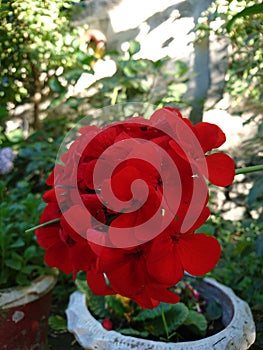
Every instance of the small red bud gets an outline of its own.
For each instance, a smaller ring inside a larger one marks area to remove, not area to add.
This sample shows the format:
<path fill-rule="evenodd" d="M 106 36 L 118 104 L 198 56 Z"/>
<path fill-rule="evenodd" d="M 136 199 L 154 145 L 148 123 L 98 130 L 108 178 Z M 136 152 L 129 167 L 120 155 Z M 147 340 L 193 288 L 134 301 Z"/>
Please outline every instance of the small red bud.
<path fill-rule="evenodd" d="M 102 325 L 105 329 L 109 331 L 112 330 L 113 327 L 111 326 L 113 326 L 111 320 L 106 318 L 102 320 Z"/>

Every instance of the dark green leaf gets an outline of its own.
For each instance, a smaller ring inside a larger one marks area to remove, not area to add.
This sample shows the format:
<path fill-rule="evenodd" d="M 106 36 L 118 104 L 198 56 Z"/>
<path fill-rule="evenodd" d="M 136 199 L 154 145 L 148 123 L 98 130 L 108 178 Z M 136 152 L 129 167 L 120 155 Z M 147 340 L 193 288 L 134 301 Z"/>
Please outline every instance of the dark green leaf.
<path fill-rule="evenodd" d="M 51 315 L 48 320 L 48 325 L 55 331 L 66 331 L 67 329 L 67 320 L 62 317 L 58 315 Z"/>
<path fill-rule="evenodd" d="M 16 277 L 16 283 L 19 285 L 23 286 L 30 285 L 30 281 L 31 282 L 29 278 L 25 274 L 21 273 L 19 273 Z"/>
<path fill-rule="evenodd" d="M 25 246 L 25 243 L 23 239 L 22 238 L 18 238 L 16 242 L 11 245 L 10 244 L 10 248 L 19 248 Z"/>
<path fill-rule="evenodd" d="M 66 91 L 66 88 L 63 86 L 62 85 L 57 77 L 54 77 L 50 79 L 49 85 L 52 91 L 57 93 L 61 93 Z"/>
<path fill-rule="evenodd" d="M 78 278 L 76 280 L 76 284 L 79 290 L 86 295 L 88 307 L 93 314 L 100 318 L 104 318 L 108 316 L 108 312 L 105 307 L 105 300 L 104 296 L 98 296 L 93 294 L 87 284 L 86 280 L 85 280 Z"/>
<path fill-rule="evenodd" d="M 255 246 L 256 254 L 257 258 L 262 257 L 263 257 L 263 233 L 261 233 L 257 238 L 255 242 Z"/>
<path fill-rule="evenodd" d="M 6 263 L 4 264 L 12 269 L 16 270 L 20 270 L 22 266 L 22 264 L 20 260 L 14 259 L 6 259 L 4 263 Z"/>
<path fill-rule="evenodd" d="M 119 298 L 114 295 L 107 295 L 109 296 L 105 296 L 105 300 L 107 309 L 111 310 L 118 315 L 122 317 L 124 317 L 125 312 L 127 312 L 127 310 L 125 306 Z"/>
<path fill-rule="evenodd" d="M 184 322 L 185 327 L 186 326 L 194 333 L 201 336 L 205 336 L 207 328 L 207 321 L 204 315 L 200 314 L 193 310 L 190 310 L 186 319 Z"/>
<path fill-rule="evenodd" d="M 263 12 L 263 4 L 257 4 L 247 7 L 243 10 L 238 13 L 232 17 L 230 21 L 227 23 L 226 28 L 229 33 L 230 31 L 232 26 L 236 19 L 237 19 L 241 17 L 250 16 L 256 14 L 258 14 Z"/>
<path fill-rule="evenodd" d="M 254 201 L 255 201 L 261 197 L 263 197 L 263 177 L 261 176 L 254 181 L 253 187 L 250 190 L 248 197 L 248 201 L 249 205 L 252 205 Z"/>
<path fill-rule="evenodd" d="M 216 302 L 209 302 L 208 306 L 207 306 L 205 314 L 207 319 L 210 321 L 219 319 L 222 315 L 222 309 L 221 305 Z"/>
<path fill-rule="evenodd" d="M 152 309 L 146 309 L 139 312 L 137 316 L 133 318 L 133 322 L 143 322 L 145 330 L 146 330 L 153 335 L 158 337 L 164 335 L 165 335 L 165 331 L 162 316 L 162 312 L 164 313 L 168 328 L 169 332 L 170 333 L 174 332 L 177 328 L 183 324 L 187 317 L 189 311 L 187 307 L 182 303 L 172 304 L 160 303 L 156 308 Z"/>
<path fill-rule="evenodd" d="M 83 70 L 81 69 L 72 69 L 74 70 L 69 70 L 69 71 L 63 74 L 63 78 L 67 80 L 70 83 L 75 82 L 80 78 L 83 73 Z"/>
<path fill-rule="evenodd" d="M 24 256 L 25 260 L 29 260 L 33 258 L 35 255 L 36 257 L 37 249 L 36 251 L 36 247 L 34 244 L 33 246 L 29 246 L 24 252 Z"/>
<path fill-rule="evenodd" d="M 147 338 L 149 334 L 147 331 L 141 331 L 131 328 L 126 328 L 118 330 L 121 334 L 128 336 L 132 336 L 137 337 Z"/>

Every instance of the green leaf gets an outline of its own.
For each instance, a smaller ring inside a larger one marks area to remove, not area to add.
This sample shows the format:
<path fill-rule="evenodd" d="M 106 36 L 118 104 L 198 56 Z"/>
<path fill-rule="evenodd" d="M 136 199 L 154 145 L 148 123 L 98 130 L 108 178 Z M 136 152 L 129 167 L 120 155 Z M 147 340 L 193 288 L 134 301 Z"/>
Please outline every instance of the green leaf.
<path fill-rule="evenodd" d="M 22 238 L 18 238 L 16 242 L 11 245 L 10 244 L 10 248 L 19 248 L 25 246 L 25 243 L 23 239 Z"/>
<path fill-rule="evenodd" d="M 102 318 L 109 317 L 108 311 L 106 310 L 105 303 L 105 297 L 103 296 L 98 296 L 93 294 L 88 285 L 86 281 L 79 278 L 77 278 L 75 283 L 77 287 L 80 291 L 86 295 L 88 308 L 93 314 L 99 318 Z"/>
<path fill-rule="evenodd" d="M 261 197 L 262 197 L 263 189 L 263 177 L 258 177 L 254 182 L 253 186 L 250 190 L 248 197 L 248 202 L 250 206 L 257 200 Z"/>
<path fill-rule="evenodd" d="M 205 314 L 207 319 L 208 320 L 210 321 L 219 319 L 222 315 L 222 308 L 220 304 L 216 302 L 209 302 L 208 306 L 207 306 Z"/>
<path fill-rule="evenodd" d="M 67 99 L 65 103 L 64 101 L 64 105 L 76 110 L 78 109 L 78 108 L 85 99 L 86 98 L 81 98 L 71 97 Z"/>
<path fill-rule="evenodd" d="M 22 264 L 20 260 L 14 259 L 6 259 L 4 262 L 6 266 L 12 269 L 16 270 L 20 270 L 22 266 Z"/>
<path fill-rule="evenodd" d="M 255 249 L 257 258 L 261 257 L 262 256 L 263 258 L 263 233 L 261 233 L 257 238 L 255 242 Z"/>
<path fill-rule="evenodd" d="M 36 257 L 36 246 L 29 246 L 24 252 L 24 257 L 26 261 L 32 259 L 35 255 Z"/>
<path fill-rule="evenodd" d="M 21 272 L 27 275 L 30 275 L 34 270 L 38 269 L 38 267 L 34 265 L 26 265 L 28 266 L 24 266 L 21 270 Z"/>
<path fill-rule="evenodd" d="M 55 331 L 66 331 L 67 329 L 67 320 L 62 317 L 58 315 L 51 315 L 48 320 L 48 325 Z"/>
<path fill-rule="evenodd" d="M 135 55 L 138 51 L 139 53 L 141 46 L 140 48 L 140 43 L 137 41 L 134 40 L 129 43 L 129 47 L 128 51 L 130 55 L 131 56 Z"/>
<path fill-rule="evenodd" d="M 23 286 L 30 285 L 30 281 L 31 282 L 29 278 L 24 274 L 23 273 L 19 273 L 16 277 L 16 283 L 19 285 Z"/>
<path fill-rule="evenodd" d="M 184 325 L 188 327 L 192 332 L 203 337 L 204 336 L 205 336 L 207 328 L 207 321 L 204 315 L 200 314 L 197 312 L 193 310 L 190 310 L 186 319 L 184 322 Z"/>
<path fill-rule="evenodd" d="M 57 93 L 61 93 L 66 91 L 65 87 L 63 87 L 58 78 L 54 77 L 50 79 L 49 84 L 50 87 L 52 91 Z"/>
<path fill-rule="evenodd" d="M 230 31 L 232 26 L 236 19 L 238 19 L 238 18 L 252 15 L 262 13 L 263 11 L 263 4 L 257 4 L 247 7 L 232 17 L 230 21 L 227 23 L 226 28 L 229 33 Z"/>
<path fill-rule="evenodd" d="M 149 332 L 145 331 L 141 330 L 143 331 L 141 331 L 131 328 L 123 328 L 125 329 L 121 329 L 117 331 L 122 334 L 127 336 L 131 336 L 138 337 L 147 338 L 149 334 Z"/>
<path fill-rule="evenodd" d="M 60 94 L 56 99 L 55 97 L 49 105 L 48 108 L 52 108 L 51 109 L 56 107 L 62 103 L 66 94 L 66 91 L 65 91 L 61 93 Z"/>
<path fill-rule="evenodd" d="M 76 82 L 81 76 L 83 72 L 83 70 L 81 69 L 73 69 L 63 74 L 63 78 L 67 80 L 70 84 L 71 83 L 75 81 Z"/>
<path fill-rule="evenodd" d="M 109 296 L 105 296 L 105 300 L 107 308 L 108 309 L 113 311 L 118 315 L 122 317 L 124 317 L 124 314 L 128 311 L 125 306 L 119 298 L 115 295 L 107 295 Z"/>
<path fill-rule="evenodd" d="M 138 315 L 133 318 L 133 322 L 144 322 L 144 329 L 153 335 L 158 337 L 162 335 L 165 335 L 165 331 L 162 318 L 162 313 L 163 311 L 167 324 L 169 333 L 174 332 L 177 328 L 183 324 L 187 317 L 189 311 L 187 307 L 182 303 L 172 304 L 160 303 L 157 307 L 153 309 L 149 309 L 141 310 Z"/>

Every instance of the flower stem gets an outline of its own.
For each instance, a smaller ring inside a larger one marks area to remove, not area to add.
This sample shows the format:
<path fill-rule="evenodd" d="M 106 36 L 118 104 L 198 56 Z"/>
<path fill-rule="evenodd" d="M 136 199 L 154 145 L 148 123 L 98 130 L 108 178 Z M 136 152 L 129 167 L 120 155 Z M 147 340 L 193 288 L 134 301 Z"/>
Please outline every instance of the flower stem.
<path fill-rule="evenodd" d="M 169 340 L 169 332 L 165 316 L 163 309 L 161 313 L 161 314 L 164 327 L 166 335 L 167 341 Z"/>
<path fill-rule="evenodd" d="M 254 165 L 256 166 L 252 166 L 241 168 L 239 168 L 235 170 L 235 175 L 248 173 L 252 172 L 261 171 L 263 170 L 263 165 Z"/>
<path fill-rule="evenodd" d="M 38 225 L 26 230 L 25 232 L 27 233 L 32 231 L 36 231 L 34 230 L 47 226 L 51 224 L 56 223 L 60 221 L 60 218 L 56 218 L 56 219 L 51 220 L 39 225 Z"/>

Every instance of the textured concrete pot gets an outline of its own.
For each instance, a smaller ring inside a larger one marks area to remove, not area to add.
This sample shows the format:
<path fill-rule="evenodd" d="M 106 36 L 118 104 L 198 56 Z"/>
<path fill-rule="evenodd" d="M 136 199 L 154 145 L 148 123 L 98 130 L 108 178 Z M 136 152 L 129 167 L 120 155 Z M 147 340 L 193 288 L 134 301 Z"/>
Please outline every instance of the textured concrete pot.
<path fill-rule="evenodd" d="M 48 350 L 47 340 L 48 324 L 48 319 L 51 301 L 51 294 L 57 279 L 56 275 L 50 275 L 48 276 L 41 276 L 32 282 L 30 286 L 26 287 L 17 287 L 0 290 L 0 350 Z"/>
<path fill-rule="evenodd" d="M 221 350 L 244 350 L 249 348 L 255 340 L 255 327 L 250 309 L 247 303 L 236 296 L 231 289 L 211 279 L 206 279 L 203 281 L 197 281 L 195 286 L 202 296 L 209 300 L 214 300 L 222 305 L 223 313 L 222 321 L 225 327 L 223 330 L 212 336 L 196 341 L 172 343 L 167 343 L 140 339 L 128 336 L 124 336 L 115 331 L 108 331 L 103 328 L 101 324 L 92 317 L 87 308 L 85 295 L 78 291 L 71 294 L 69 305 L 66 311 L 68 320 L 68 330 L 74 334 L 78 342 L 84 349 L 101 350 L 126 350 L 130 349 L 151 350 L 202 350 L 206 349 Z"/>

